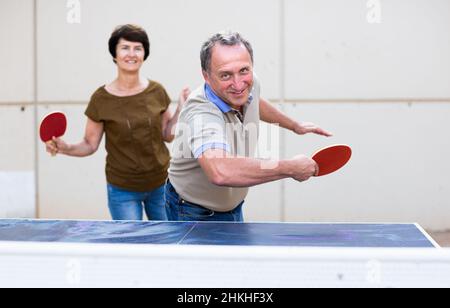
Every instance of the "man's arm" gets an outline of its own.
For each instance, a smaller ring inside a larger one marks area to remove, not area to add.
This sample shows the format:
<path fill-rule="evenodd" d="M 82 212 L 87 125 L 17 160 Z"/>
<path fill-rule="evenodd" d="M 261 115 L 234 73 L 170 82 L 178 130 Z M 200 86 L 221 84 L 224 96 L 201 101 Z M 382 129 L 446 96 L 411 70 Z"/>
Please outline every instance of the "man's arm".
<path fill-rule="evenodd" d="M 262 121 L 271 124 L 277 124 L 284 128 L 289 130 L 297 134 L 302 135 L 309 133 L 313 133 L 331 138 L 332 134 L 326 131 L 312 123 L 301 123 L 291 118 L 276 108 L 266 100 L 260 97 L 260 117 Z"/>
<path fill-rule="evenodd" d="M 257 159 L 238 157 L 232 157 L 222 150 L 208 150 L 199 157 L 198 161 L 210 181 L 215 185 L 227 187 L 250 187 L 286 178 L 292 178 L 298 181 L 305 181 L 318 173 L 318 165 L 311 159 L 303 155 L 298 156 L 291 160 L 286 160 L 275 162 L 269 162 Z"/>

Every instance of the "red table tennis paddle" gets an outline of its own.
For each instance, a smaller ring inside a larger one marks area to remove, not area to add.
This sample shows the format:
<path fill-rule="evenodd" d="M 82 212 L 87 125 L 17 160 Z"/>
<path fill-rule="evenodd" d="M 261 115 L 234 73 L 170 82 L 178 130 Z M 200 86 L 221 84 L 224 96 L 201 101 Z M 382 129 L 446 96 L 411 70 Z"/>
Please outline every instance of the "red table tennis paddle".
<path fill-rule="evenodd" d="M 339 170 L 346 165 L 352 156 L 352 152 L 351 148 L 347 145 L 333 145 L 320 150 L 313 155 L 312 159 L 318 164 L 319 168 L 318 177 L 327 175 Z"/>
<path fill-rule="evenodd" d="M 45 143 L 51 141 L 53 137 L 57 138 L 61 137 L 65 134 L 67 126 L 67 120 L 65 114 L 61 112 L 53 112 L 44 117 L 45 118 L 41 121 L 40 128 L 40 136 L 41 140 Z"/>
<path fill-rule="evenodd" d="M 40 128 L 40 136 L 41 140 L 45 143 L 52 142 L 54 136 L 56 138 L 62 137 L 65 134 L 67 126 L 67 120 L 65 114 L 61 112 L 53 112 L 44 117 L 45 118 L 41 121 Z M 54 152 L 51 156 L 55 156 Z"/>

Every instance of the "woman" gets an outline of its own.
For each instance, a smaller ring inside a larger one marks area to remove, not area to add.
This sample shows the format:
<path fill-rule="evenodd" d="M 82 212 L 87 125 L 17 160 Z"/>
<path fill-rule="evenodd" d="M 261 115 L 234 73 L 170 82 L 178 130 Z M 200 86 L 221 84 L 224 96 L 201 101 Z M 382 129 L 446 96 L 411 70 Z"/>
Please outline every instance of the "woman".
<path fill-rule="evenodd" d="M 84 157 L 94 154 L 98 149 L 104 133 L 106 137 L 106 149 L 107 153 L 106 168 L 109 209 L 113 220 L 142 220 L 144 209 L 149 220 L 166 220 L 164 193 L 164 185 L 167 178 L 170 158 L 169 152 L 164 142 L 172 142 L 174 138 L 173 132 L 181 110 L 189 94 L 189 89 L 184 89 L 180 95 L 180 99 L 176 113 L 172 114 L 168 109 L 171 101 L 164 88 L 157 82 L 141 78 L 140 69 L 150 53 L 150 43 L 146 32 L 142 28 L 132 25 L 118 26 L 109 39 L 109 50 L 118 69 L 118 77 L 108 85 L 100 87 L 93 95 L 85 113 L 88 118 L 84 139 L 79 144 L 68 144 L 59 138 L 47 143 L 47 151 L 53 155 L 57 153 L 77 157 Z"/>

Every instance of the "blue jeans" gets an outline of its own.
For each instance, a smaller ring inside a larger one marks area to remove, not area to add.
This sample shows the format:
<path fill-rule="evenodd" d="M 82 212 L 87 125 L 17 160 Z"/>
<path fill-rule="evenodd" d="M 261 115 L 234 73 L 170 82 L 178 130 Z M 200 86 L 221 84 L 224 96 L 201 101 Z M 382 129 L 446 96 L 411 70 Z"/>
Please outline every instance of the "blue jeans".
<path fill-rule="evenodd" d="M 144 209 L 148 220 L 164 221 L 168 220 L 165 212 L 164 185 L 152 191 L 146 192 L 144 193 L 129 191 L 116 187 L 110 184 L 107 185 L 108 195 L 108 206 L 113 220 L 132 220 L 143 221 L 143 215 Z"/>
<path fill-rule="evenodd" d="M 242 209 L 244 201 L 233 210 L 229 212 L 217 212 L 192 203 L 190 203 L 182 199 L 176 191 L 172 184 L 168 181 L 165 188 L 166 210 L 167 216 L 170 221 L 212 221 L 235 222 L 243 222 L 244 220 Z"/>

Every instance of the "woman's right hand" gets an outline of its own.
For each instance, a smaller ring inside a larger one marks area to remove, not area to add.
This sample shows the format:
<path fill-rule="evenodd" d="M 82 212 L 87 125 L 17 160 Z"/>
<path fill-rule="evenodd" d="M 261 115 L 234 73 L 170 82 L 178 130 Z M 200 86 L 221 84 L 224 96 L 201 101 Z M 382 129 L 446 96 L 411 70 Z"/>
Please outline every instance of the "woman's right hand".
<path fill-rule="evenodd" d="M 69 145 L 64 141 L 62 139 L 53 137 L 53 139 L 52 140 L 47 142 L 46 145 L 46 151 L 52 155 L 52 156 L 56 156 L 59 153 L 63 153 L 69 149 Z"/>

